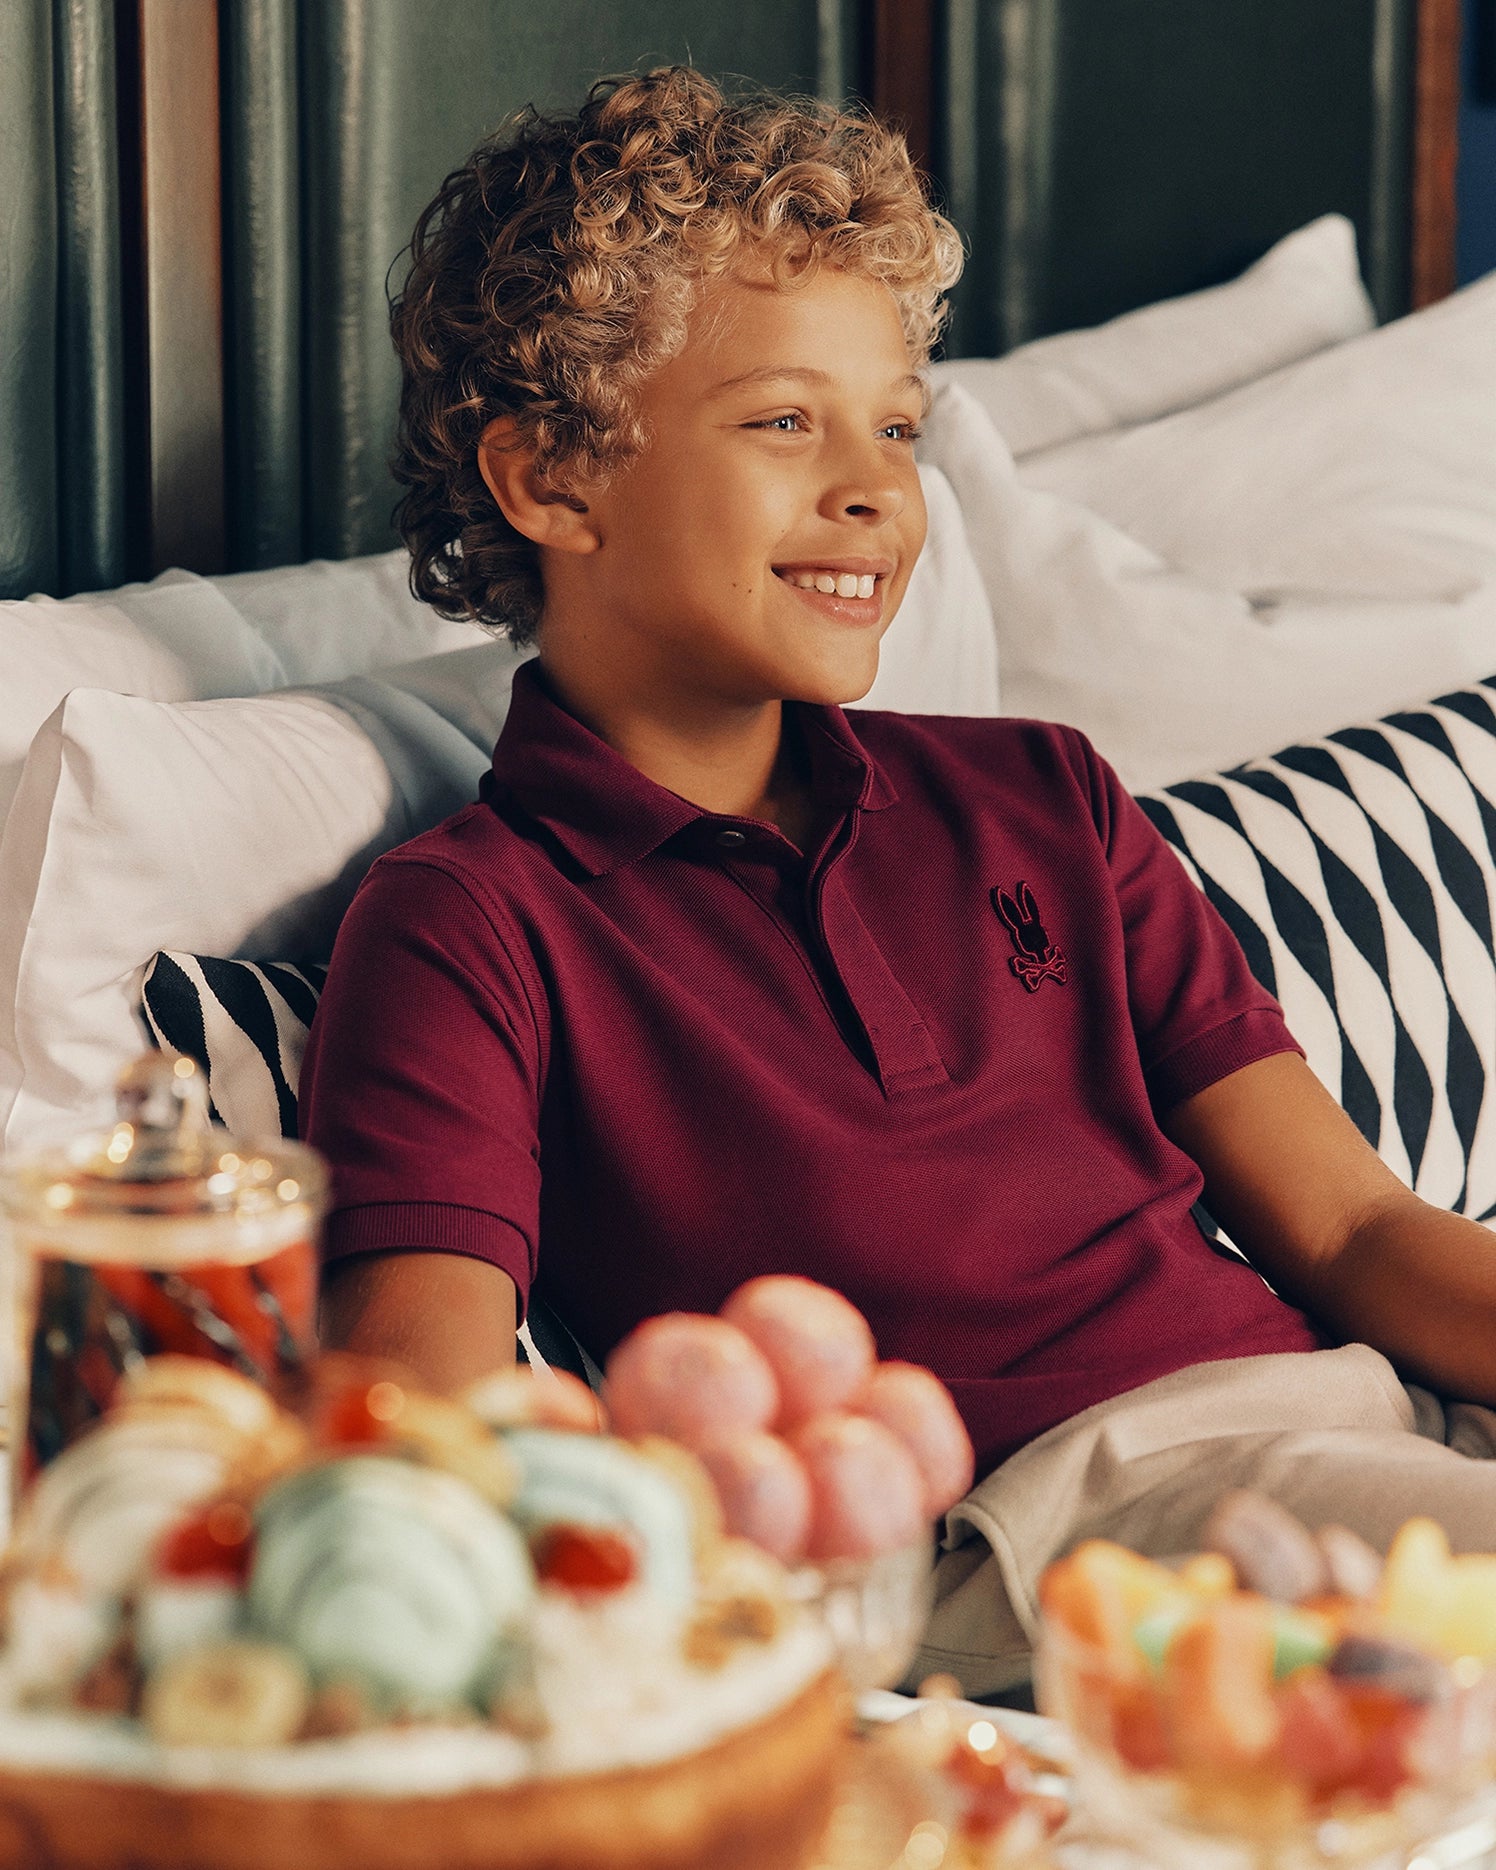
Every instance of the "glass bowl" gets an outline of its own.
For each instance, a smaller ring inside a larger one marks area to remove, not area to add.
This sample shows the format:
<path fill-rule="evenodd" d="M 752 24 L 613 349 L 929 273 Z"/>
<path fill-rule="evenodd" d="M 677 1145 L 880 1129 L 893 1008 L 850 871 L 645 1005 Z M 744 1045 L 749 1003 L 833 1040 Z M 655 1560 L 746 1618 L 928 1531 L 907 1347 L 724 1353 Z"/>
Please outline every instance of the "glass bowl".
<path fill-rule="evenodd" d="M 792 1576 L 792 1595 L 818 1616 L 831 1637 L 844 1678 L 854 1692 L 894 1685 L 903 1679 L 918 1649 L 931 1612 L 934 1551 L 930 1543 L 924 1542 L 864 1559 L 837 1559 L 802 1568 Z"/>
<path fill-rule="evenodd" d="M 1076 1741 L 1076 1797 L 1095 1829 L 1174 1861 L 1182 1840 L 1213 1841 L 1254 1870 L 1309 1870 L 1310 1866 L 1405 1862 L 1409 1848 L 1447 1827 L 1489 1777 L 1496 1737 L 1496 1678 L 1472 1658 L 1449 1664 L 1418 1655 L 1400 1680 L 1391 1674 L 1333 1682 L 1322 1668 L 1291 1690 L 1292 1672 L 1270 1686 L 1244 1680 L 1235 1702 L 1194 1706 L 1166 1686 L 1163 1671 L 1133 1642 L 1091 1643 L 1047 1612 L 1036 1651 L 1036 1683 L 1041 1711 L 1063 1722 Z M 1266 1710 L 1258 1742 L 1231 1749 L 1229 1735 L 1251 1729 L 1242 1709 L 1248 1700 Z"/>

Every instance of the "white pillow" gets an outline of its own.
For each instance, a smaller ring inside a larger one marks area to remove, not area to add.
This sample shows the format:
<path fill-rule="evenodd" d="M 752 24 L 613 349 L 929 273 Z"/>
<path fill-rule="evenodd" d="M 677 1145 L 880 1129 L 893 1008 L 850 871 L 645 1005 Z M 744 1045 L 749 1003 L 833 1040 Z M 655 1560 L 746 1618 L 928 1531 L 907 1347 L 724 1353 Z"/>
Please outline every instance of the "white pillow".
<path fill-rule="evenodd" d="M 899 611 L 882 642 L 877 677 L 860 706 L 927 714 L 994 715 L 1000 712 L 998 644 L 991 611 L 969 543 L 961 507 L 947 479 L 938 468 L 922 465 L 920 471 L 928 512 L 928 536 Z"/>
<path fill-rule="evenodd" d="M 408 582 L 410 555 L 402 547 L 388 553 L 340 561 L 316 560 L 294 566 L 222 576 L 213 580 L 218 590 L 273 649 L 283 668 L 282 683 L 320 683 L 448 650 L 470 648 L 485 640 L 485 633 L 471 623 L 446 621 L 411 594 Z"/>
<path fill-rule="evenodd" d="M 1024 479 L 1090 506 L 1174 563 L 1259 599 L 1295 594 L 1453 599 L 1496 577 L 1496 274 L 1445 301 L 1212 402 L 1123 434 L 1094 438 L 1024 463 Z"/>
<path fill-rule="evenodd" d="M 0 847 L 0 1148 L 26 1145 L 101 1111 L 116 1071 L 145 1041 L 135 1017 L 142 966 L 159 947 L 227 955 L 324 955 L 355 887 L 371 859 L 470 801 L 507 709 L 511 677 L 523 653 L 490 641 L 469 650 L 311 691 L 288 691 L 251 698 L 167 703 L 93 690 L 72 692 L 37 734 Z"/>
<path fill-rule="evenodd" d="M 219 696 L 256 691 L 283 679 L 274 654 L 206 580 L 175 570 L 152 583 L 61 601 L 42 596 L 0 603 L 0 827 L 4 823 L 33 734 L 74 686 L 105 687 L 161 700 Z"/>
<path fill-rule="evenodd" d="M 934 379 L 959 382 L 982 404 L 1016 457 L 1190 407 L 1373 328 L 1375 315 L 1358 273 L 1354 226 L 1342 215 L 1326 215 L 1277 243 L 1262 259 L 1231 283 L 1145 307 L 1097 327 L 1039 339 L 997 359 L 961 360 L 935 366 Z"/>
<path fill-rule="evenodd" d="M 1024 485 L 1007 448 L 974 400 L 955 384 L 938 391 L 925 427 L 925 451 L 942 466 L 961 503 L 999 632 L 1005 713 L 1064 721 L 1086 732 L 1135 791 L 1273 752 L 1350 719 L 1373 718 L 1440 689 L 1463 686 L 1496 668 L 1496 584 L 1449 604 L 1309 603 L 1258 611 L 1239 594 L 1178 569 L 1086 508 Z"/>

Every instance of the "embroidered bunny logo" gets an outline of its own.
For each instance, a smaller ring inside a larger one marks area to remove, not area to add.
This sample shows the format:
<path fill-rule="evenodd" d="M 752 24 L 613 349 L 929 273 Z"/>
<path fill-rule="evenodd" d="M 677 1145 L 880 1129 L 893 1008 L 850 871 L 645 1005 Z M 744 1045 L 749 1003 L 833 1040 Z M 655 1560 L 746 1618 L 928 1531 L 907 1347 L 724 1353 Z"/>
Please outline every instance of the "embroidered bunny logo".
<path fill-rule="evenodd" d="M 1063 952 L 1051 942 L 1041 920 L 1037 904 L 1027 883 L 1020 880 L 1013 895 L 999 887 L 991 890 L 991 900 L 1007 927 L 1016 952 L 1009 960 L 1010 969 L 1031 994 L 1047 979 L 1063 985 L 1067 978 L 1067 965 Z"/>

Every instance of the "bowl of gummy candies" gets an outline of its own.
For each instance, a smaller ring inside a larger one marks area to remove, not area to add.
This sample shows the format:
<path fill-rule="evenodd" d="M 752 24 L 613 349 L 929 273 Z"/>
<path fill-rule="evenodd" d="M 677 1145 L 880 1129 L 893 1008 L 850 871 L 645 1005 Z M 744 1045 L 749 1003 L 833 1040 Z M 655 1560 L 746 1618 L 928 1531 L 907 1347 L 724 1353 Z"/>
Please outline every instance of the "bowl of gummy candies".
<path fill-rule="evenodd" d="M 1075 1801 L 1097 1828 L 1133 1840 L 1181 1836 L 1230 1842 L 1255 1866 L 1405 1862 L 1402 1852 L 1445 1829 L 1490 1777 L 1496 1752 L 1496 1555 L 1453 1555 L 1442 1529 L 1429 1519 L 1410 1519 L 1395 1536 L 1385 1559 L 1344 1527 L 1311 1532 L 1274 1501 L 1240 1490 L 1223 1496 L 1205 1528 L 1199 1553 L 1162 1563 L 1102 1539 L 1087 1540 L 1047 1570 L 1041 1582 L 1042 1623 L 1035 1668 L 1040 1707 L 1070 1730 L 1076 1745 Z"/>

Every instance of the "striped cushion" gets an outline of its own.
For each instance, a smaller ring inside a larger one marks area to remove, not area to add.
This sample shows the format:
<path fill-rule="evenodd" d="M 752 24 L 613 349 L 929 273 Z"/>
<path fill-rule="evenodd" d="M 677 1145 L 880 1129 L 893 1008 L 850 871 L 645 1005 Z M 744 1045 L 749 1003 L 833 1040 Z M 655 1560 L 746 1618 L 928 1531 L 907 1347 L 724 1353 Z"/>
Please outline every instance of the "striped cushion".
<path fill-rule="evenodd" d="M 297 1134 L 296 1091 L 309 1028 L 326 976 L 326 965 L 305 962 L 254 962 L 163 952 L 155 956 L 145 975 L 142 1011 L 158 1045 L 196 1058 L 207 1076 L 214 1115 L 238 1135 Z"/>
<path fill-rule="evenodd" d="M 1241 941 L 1256 976 L 1276 994 L 1311 1066 L 1389 1165 L 1425 1199 L 1485 1221 L 1496 1214 L 1496 1068 L 1496 677 L 1370 726 L 1350 728 L 1208 779 L 1171 785 L 1140 802 Z"/>

